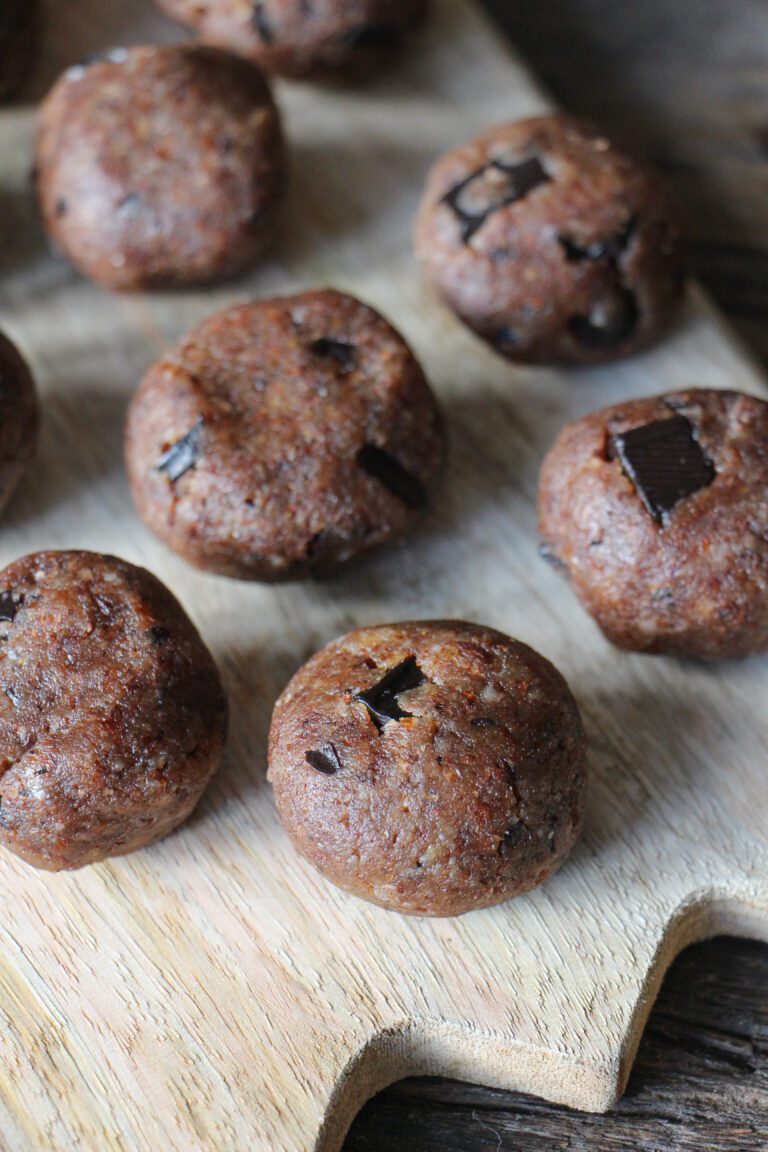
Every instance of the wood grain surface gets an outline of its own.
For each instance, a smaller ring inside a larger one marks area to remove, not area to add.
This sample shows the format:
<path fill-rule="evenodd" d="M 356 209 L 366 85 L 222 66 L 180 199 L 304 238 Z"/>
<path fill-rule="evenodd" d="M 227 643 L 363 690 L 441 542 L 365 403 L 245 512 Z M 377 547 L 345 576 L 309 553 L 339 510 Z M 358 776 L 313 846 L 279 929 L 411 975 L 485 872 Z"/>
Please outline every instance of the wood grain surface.
<path fill-rule="evenodd" d="M 223 666 L 235 720 L 228 761 L 192 823 L 155 848 L 69 876 L 39 876 L 8 856 L 0 864 L 6 898 L 0 961 L 1 1130 L 6 1148 L 336 1150 L 359 1104 L 383 1085 L 407 1073 L 434 1072 L 531 1092 L 581 1108 L 604 1109 L 624 1085 L 647 1012 L 669 961 L 687 942 L 724 930 L 768 935 L 764 704 L 768 673 L 764 659 L 716 669 L 624 656 L 610 649 L 536 553 L 534 502 L 538 460 L 565 419 L 608 401 L 690 383 L 764 390 L 764 380 L 701 295 L 692 290 L 685 320 L 661 347 L 620 367 L 568 374 L 510 368 L 482 348 L 425 292 L 410 255 L 408 233 L 424 170 L 435 155 L 492 121 L 545 108 L 548 103 L 464 0 L 437 0 L 434 20 L 402 68 L 356 92 L 279 86 L 293 150 L 295 176 L 273 258 L 246 280 L 216 291 L 118 299 L 88 285 L 46 251 L 28 189 L 34 109 L 25 106 L 0 117 L 0 205 L 5 237 L 0 320 L 28 352 L 44 392 L 46 418 L 41 457 L 2 527 L 0 562 L 39 547 L 77 546 L 117 552 L 158 572 L 187 606 Z M 264 781 L 264 746 L 271 704 L 292 671 L 319 644 L 355 624 L 436 614 L 483 619 L 533 644 L 560 665 L 577 690 L 591 739 L 593 776 L 586 832 L 568 867 L 543 889 L 506 906 L 450 922 L 407 920 L 364 905 L 330 888 L 289 850 Z M 239 585 L 191 571 L 151 538 L 133 514 L 119 458 L 124 405 L 147 363 L 197 319 L 235 299 L 329 282 L 353 290 L 385 311 L 411 339 L 446 406 L 453 452 L 439 509 L 414 540 L 325 582 L 274 589 Z M 145 0 L 50 0 L 45 11 L 46 44 L 33 90 L 42 92 L 61 67 L 114 43 L 176 35 Z"/>

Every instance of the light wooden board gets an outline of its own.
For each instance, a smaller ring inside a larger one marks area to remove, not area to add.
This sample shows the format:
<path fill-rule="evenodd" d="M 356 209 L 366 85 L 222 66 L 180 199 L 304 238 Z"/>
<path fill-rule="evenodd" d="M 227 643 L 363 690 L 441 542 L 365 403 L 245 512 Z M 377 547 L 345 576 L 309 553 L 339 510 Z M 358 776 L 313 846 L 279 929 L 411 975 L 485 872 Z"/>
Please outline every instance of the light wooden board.
<path fill-rule="evenodd" d="M 333 1152 L 360 1103 L 384 1084 L 409 1073 L 440 1073 L 536 1093 L 580 1108 L 604 1109 L 622 1089 L 651 1000 L 671 958 L 687 941 L 726 929 L 768 937 L 767 660 L 714 667 L 619 654 L 604 642 L 562 582 L 537 557 L 534 507 L 538 461 L 564 420 L 624 397 L 693 384 L 763 390 L 764 382 L 700 294 L 692 292 L 685 322 L 661 347 L 624 365 L 570 373 L 512 368 L 485 351 L 425 290 L 410 254 L 409 228 L 430 159 L 490 123 L 541 110 L 547 101 L 466 0 L 435 0 L 435 18 L 401 69 L 359 90 L 279 86 L 294 156 L 292 187 L 279 242 L 261 270 L 223 290 L 145 297 L 113 297 L 85 283 L 47 253 L 29 190 L 33 108 L 0 114 L 1 321 L 29 354 L 46 399 L 41 456 L 0 527 L 0 563 L 43 547 L 82 547 L 114 552 L 153 569 L 181 597 L 220 661 L 232 700 L 233 729 L 226 763 L 188 827 L 152 849 L 71 875 L 39 875 L 6 854 L 0 861 L 5 910 L 0 925 L 0 1127 L 3 1149 Z M 591 740 L 592 781 L 585 834 L 564 871 L 537 892 L 499 908 L 445 921 L 403 919 L 335 891 L 294 855 L 279 825 L 265 777 L 265 746 L 271 705 L 291 673 L 319 645 L 355 625 L 426 616 L 456 616 L 488 622 L 536 646 L 561 667 L 577 692 Z M 126 401 L 148 363 L 195 321 L 234 299 L 325 284 L 352 290 L 388 314 L 412 341 L 446 407 L 453 446 L 439 509 L 412 540 L 324 582 L 269 589 L 195 573 L 156 543 L 133 513 L 121 465 L 121 430 Z M 179 35 L 142 0 L 49 0 L 37 88 L 42 92 L 61 67 L 107 45 Z"/>

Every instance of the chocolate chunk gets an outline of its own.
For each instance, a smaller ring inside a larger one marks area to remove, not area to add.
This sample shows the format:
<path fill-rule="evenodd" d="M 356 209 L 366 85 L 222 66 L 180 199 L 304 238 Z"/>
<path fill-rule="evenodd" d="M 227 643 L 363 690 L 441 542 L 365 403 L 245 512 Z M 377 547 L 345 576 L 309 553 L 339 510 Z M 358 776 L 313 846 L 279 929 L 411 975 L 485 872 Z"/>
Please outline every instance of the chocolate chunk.
<path fill-rule="evenodd" d="M 354 699 L 365 705 L 377 727 L 381 730 L 388 721 L 399 721 L 412 715 L 400 707 L 397 698 L 402 693 L 417 688 L 423 684 L 426 679 L 418 665 L 414 656 L 407 658 L 384 676 L 382 680 L 366 691 L 354 694 Z"/>
<path fill-rule="evenodd" d="M 466 244 L 489 216 L 500 209 L 521 199 L 541 184 L 549 182 L 550 178 L 537 158 L 532 157 L 517 164 L 509 165 L 498 159 L 472 174 L 451 190 L 442 200 L 450 206 L 462 225 L 462 239 Z"/>
<path fill-rule="evenodd" d="M 626 249 L 637 227 L 637 216 L 632 216 L 623 230 L 604 241 L 596 242 L 586 247 L 580 245 L 572 238 L 564 234 L 558 235 L 558 240 L 564 251 L 568 262 L 580 262 L 586 260 L 595 260 L 606 258 L 616 261 Z"/>
<path fill-rule="evenodd" d="M 512 824 L 508 829 L 501 841 L 499 847 L 500 851 L 507 850 L 512 850 L 523 838 L 526 830 L 523 822 L 519 820 Z"/>
<path fill-rule="evenodd" d="M 158 645 L 164 645 L 170 638 L 170 634 L 167 629 L 156 624 L 149 629 L 153 641 Z"/>
<path fill-rule="evenodd" d="M 319 357 L 331 359 L 341 366 L 344 371 L 349 371 L 355 366 L 357 358 L 357 350 L 353 345 L 330 338 L 321 338 L 312 342 L 309 349 Z"/>
<path fill-rule="evenodd" d="M 655 421 L 612 437 L 612 445 L 625 473 L 630 479 L 647 510 L 659 524 L 666 525 L 671 511 L 679 501 L 710 485 L 715 480 L 716 470 L 697 440 L 695 428 L 686 417 L 680 415 L 668 419 Z"/>
<path fill-rule="evenodd" d="M 201 417 L 190 431 L 166 451 L 156 465 L 156 470 L 165 472 L 171 482 L 175 482 L 194 466 L 199 459 L 201 446 L 201 436 L 203 421 Z"/>
<path fill-rule="evenodd" d="M 311 767 L 322 774 L 333 775 L 343 767 L 337 750 L 334 744 L 330 742 L 324 745 L 318 750 L 307 751 L 305 755 L 306 760 Z"/>
<path fill-rule="evenodd" d="M 266 14 L 265 5 L 263 0 L 254 0 L 254 4 L 252 18 L 252 23 L 264 44 L 270 44 L 275 42 L 275 36 L 271 24 Z"/>
<path fill-rule="evenodd" d="M 357 462 L 360 467 L 381 484 L 393 495 L 413 510 L 423 510 L 426 506 L 427 500 L 426 491 L 420 481 L 411 473 L 390 453 L 371 443 L 366 443 L 357 454 Z"/>
<path fill-rule="evenodd" d="M 639 320 L 639 313 L 635 295 L 617 284 L 614 292 L 595 302 L 587 316 L 574 316 L 568 322 L 569 330 L 577 341 L 584 347 L 596 349 L 609 348 L 622 343 L 632 336 Z"/>
<path fill-rule="evenodd" d="M 14 598 L 10 591 L 2 591 L 0 594 L 0 621 L 7 622 L 11 622 L 14 620 L 18 610 L 19 604 Z"/>

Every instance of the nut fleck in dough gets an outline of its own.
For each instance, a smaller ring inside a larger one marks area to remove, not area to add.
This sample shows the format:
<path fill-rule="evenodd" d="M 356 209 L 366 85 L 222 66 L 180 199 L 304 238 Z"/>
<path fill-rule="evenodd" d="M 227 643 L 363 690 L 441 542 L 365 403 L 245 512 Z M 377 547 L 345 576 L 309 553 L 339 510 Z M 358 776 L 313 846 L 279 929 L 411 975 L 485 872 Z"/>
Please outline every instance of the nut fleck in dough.
<path fill-rule="evenodd" d="M 282 821 L 295 847 L 334 883 L 358 896 L 391 909 L 410 914 L 448 916 L 492 905 L 535 887 L 552 874 L 570 852 L 582 823 L 586 778 L 585 740 L 576 704 L 560 672 L 534 650 L 494 630 L 461 622 L 435 621 L 361 629 L 327 646 L 299 670 L 276 705 L 270 734 L 269 771 Z"/>
<path fill-rule="evenodd" d="M 130 407 L 126 433 L 126 461 L 135 503 L 146 523 L 179 554 L 196 566 L 229 576 L 269 581 L 290 579 L 327 570 L 358 553 L 405 533 L 423 513 L 443 454 L 442 425 L 436 401 L 413 354 L 398 333 L 376 312 L 349 296 L 329 290 L 250 303 L 225 310 L 199 325 L 178 347 L 149 370 Z"/>
<path fill-rule="evenodd" d="M 18 560 L 0 573 L 0 843 L 31 864 L 49 870 L 71 869 L 141 848 L 172 831 L 188 817 L 218 765 L 225 744 L 227 707 L 216 667 L 195 628 L 171 593 L 151 573 L 109 556 L 74 551 L 37 553 Z"/>
<path fill-rule="evenodd" d="M 38 404 L 34 382 L 27 364 L 11 341 L 0 332 L 0 511 L 7 504 L 36 449 L 39 418 Z"/>
<path fill-rule="evenodd" d="M 606 408 L 565 427 L 542 465 L 538 508 L 545 555 L 567 572 L 574 590 L 610 640 L 623 648 L 651 653 L 665 652 L 710 659 L 739 657 L 768 648 L 768 403 L 754 397 L 730 391 L 692 390 L 638 400 Z"/>
<path fill-rule="evenodd" d="M 682 294 L 682 262 L 678 227 L 667 197 L 656 175 L 628 159 L 588 126 L 563 116 L 546 116 L 496 127 L 440 159 L 429 175 L 415 230 L 416 252 L 433 284 L 465 323 L 503 355 L 521 361 L 592 363 L 628 355 L 657 338 L 674 316 Z"/>
<path fill-rule="evenodd" d="M 424 17 L 427 0 L 158 0 L 159 5 L 170 15 L 195 29 L 205 40 L 255 60 L 268 71 L 291 77 L 322 74 L 342 70 L 360 70 L 373 66 L 391 54 Z"/>
<path fill-rule="evenodd" d="M 25 81 L 33 53 L 38 17 L 38 0 L 2 0 L 0 7 L 0 101 L 13 96 Z"/>
<path fill-rule="evenodd" d="M 38 193 L 44 222 L 51 237 L 83 274 L 114 289 L 183 285 L 232 275 L 254 261 L 271 232 L 271 215 L 283 183 L 283 150 L 278 114 L 266 83 L 257 66 L 209 47 L 174 46 L 120 49 L 66 72 L 46 99 L 41 110 L 37 152 Z"/>

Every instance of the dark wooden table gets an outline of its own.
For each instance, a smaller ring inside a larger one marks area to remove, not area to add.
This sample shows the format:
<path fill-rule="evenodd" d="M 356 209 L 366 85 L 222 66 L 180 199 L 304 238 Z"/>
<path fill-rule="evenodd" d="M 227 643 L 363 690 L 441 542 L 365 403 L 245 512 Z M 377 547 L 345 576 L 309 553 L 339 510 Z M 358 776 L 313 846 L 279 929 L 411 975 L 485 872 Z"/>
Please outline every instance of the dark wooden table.
<path fill-rule="evenodd" d="M 768 51 L 768 4 L 763 0 L 485 0 L 526 59 L 564 107 L 599 121 L 615 136 L 662 167 L 685 205 L 693 264 L 702 281 L 760 358 L 768 363 Z M 687 950 L 672 968 L 650 1019 L 626 1095 L 608 1116 L 579 1115 L 529 1097 L 440 1080 L 406 1080 L 378 1096 L 359 1115 L 345 1145 L 345 1152 L 614 1152 L 766 1152 L 768 1148 L 768 946 L 724 938 Z"/>

